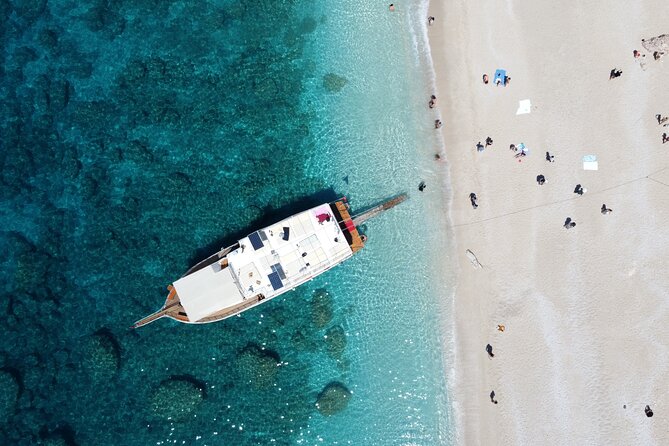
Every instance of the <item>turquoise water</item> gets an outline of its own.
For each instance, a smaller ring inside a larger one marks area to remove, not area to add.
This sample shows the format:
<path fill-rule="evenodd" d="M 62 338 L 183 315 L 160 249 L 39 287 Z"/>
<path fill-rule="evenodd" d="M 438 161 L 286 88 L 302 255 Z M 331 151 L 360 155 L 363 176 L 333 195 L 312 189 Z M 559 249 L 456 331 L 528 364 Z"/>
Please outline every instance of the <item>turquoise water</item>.
<path fill-rule="evenodd" d="M 425 4 L 416 2 L 391 14 L 385 4 L 367 5 L 354 2 L 185 2 L 104 0 L 93 2 L 19 0 L 2 3 L 3 68 L 2 81 L 0 249 L 6 254 L 0 264 L 5 322 L 0 330 L 4 341 L 0 355 L 0 443 L 7 444 L 147 445 L 152 444 L 373 444 L 428 445 L 451 442 L 452 432 L 446 379 L 449 372 L 447 320 L 451 297 L 444 214 L 447 197 L 439 191 L 444 165 L 432 159 L 440 144 L 427 105 L 431 79 L 423 26 Z M 167 285 L 195 261 L 249 231 L 324 200 L 346 195 L 357 210 L 405 190 L 411 200 L 367 224 L 368 247 L 350 260 L 299 289 L 236 318 L 212 325 L 188 326 L 163 319 L 135 332 L 128 329 L 132 322 L 161 306 Z M 322 414 L 325 389 L 349 389 L 336 394 L 331 416 Z M 415 189 L 422 179 L 429 185 L 423 194 Z"/>

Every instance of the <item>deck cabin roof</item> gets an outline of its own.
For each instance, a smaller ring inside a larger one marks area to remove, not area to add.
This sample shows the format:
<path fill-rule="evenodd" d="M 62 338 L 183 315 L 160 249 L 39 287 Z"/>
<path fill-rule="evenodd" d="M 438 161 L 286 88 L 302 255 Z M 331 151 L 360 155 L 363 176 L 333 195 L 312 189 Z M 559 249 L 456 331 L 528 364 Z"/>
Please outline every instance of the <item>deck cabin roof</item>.
<path fill-rule="evenodd" d="M 214 263 L 174 282 L 174 286 L 184 309 L 190 321 L 195 322 L 211 314 L 239 303 L 244 298 L 229 268 L 221 268 L 220 263 Z"/>

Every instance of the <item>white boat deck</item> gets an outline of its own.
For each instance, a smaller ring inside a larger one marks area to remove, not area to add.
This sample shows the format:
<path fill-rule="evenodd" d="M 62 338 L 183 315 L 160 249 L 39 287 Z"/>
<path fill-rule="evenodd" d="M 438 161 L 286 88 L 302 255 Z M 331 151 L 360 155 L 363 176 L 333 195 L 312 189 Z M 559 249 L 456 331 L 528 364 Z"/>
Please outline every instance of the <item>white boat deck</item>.
<path fill-rule="evenodd" d="M 283 220 L 273 225 L 257 231 L 239 241 L 240 247 L 227 255 L 228 267 L 222 269 L 220 263 L 215 263 L 182 278 L 173 284 L 189 320 L 195 322 L 222 310 L 241 304 L 244 300 L 262 294 L 267 300 L 292 289 L 352 256 L 353 252 L 333 215 L 330 205 L 326 203 Z"/>
<path fill-rule="evenodd" d="M 240 248 L 228 254 L 228 261 L 245 297 L 250 297 L 262 293 L 267 299 L 293 288 L 344 260 L 352 255 L 352 251 L 336 221 L 328 204 L 324 204 L 290 217 L 266 228 L 260 230 L 240 240 Z"/>

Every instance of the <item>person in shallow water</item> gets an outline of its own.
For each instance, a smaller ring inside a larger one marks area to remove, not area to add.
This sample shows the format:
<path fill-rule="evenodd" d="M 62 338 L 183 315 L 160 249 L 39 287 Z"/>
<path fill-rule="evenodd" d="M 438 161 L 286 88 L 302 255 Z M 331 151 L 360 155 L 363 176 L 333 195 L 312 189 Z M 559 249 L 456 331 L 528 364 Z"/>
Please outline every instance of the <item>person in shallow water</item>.
<path fill-rule="evenodd" d="M 422 181 L 419 183 L 418 190 L 422 192 L 426 188 L 426 184 L 425 181 Z"/>

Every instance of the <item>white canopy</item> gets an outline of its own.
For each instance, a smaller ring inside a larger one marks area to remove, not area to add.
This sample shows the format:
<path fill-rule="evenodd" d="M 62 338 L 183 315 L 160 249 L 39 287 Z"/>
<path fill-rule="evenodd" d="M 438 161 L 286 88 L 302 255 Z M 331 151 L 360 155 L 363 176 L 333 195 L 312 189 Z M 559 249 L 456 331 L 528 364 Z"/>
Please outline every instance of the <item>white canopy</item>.
<path fill-rule="evenodd" d="M 190 321 L 195 322 L 223 309 L 243 302 L 243 297 L 229 268 L 221 269 L 217 262 L 211 265 L 178 280 L 173 284 Z"/>

